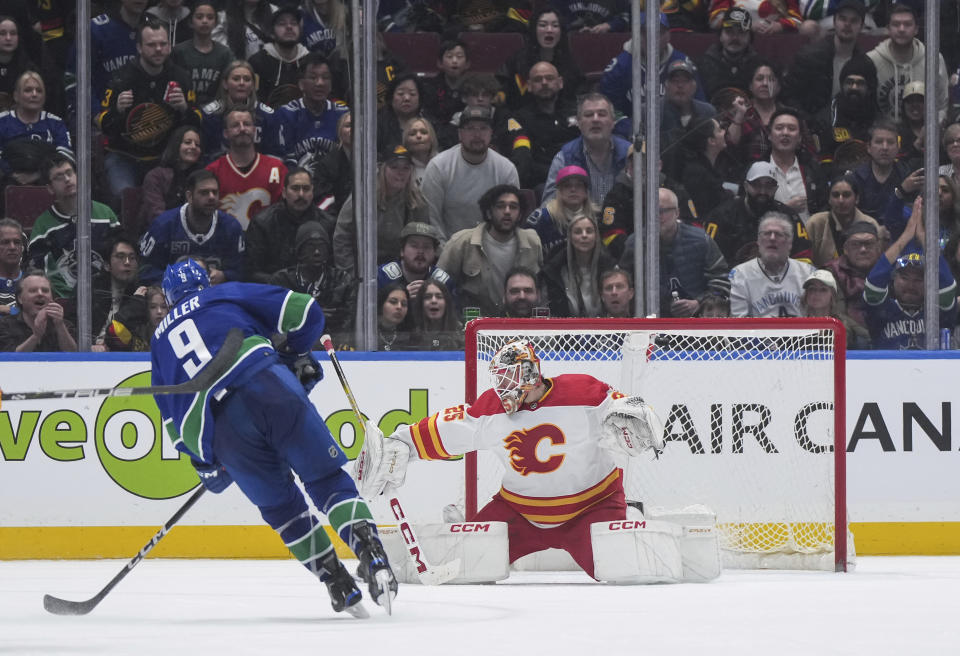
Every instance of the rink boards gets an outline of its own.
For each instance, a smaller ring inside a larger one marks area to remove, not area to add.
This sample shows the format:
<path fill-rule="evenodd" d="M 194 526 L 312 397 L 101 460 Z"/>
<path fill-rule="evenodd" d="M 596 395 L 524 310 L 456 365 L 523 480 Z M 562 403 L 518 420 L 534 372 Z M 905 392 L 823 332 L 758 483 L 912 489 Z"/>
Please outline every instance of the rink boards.
<path fill-rule="evenodd" d="M 5 501 L 0 510 L 0 559 L 41 558 L 123 557 L 136 550 L 179 506 L 198 481 L 191 467 L 160 436 L 158 411 L 149 396 L 18 402 L 4 401 L 0 409 L 0 494 Z M 859 554 L 960 554 L 960 439 L 952 440 L 952 426 L 960 426 L 951 397 L 960 361 L 951 354 L 875 354 L 854 355 L 847 363 L 847 487 L 849 515 Z M 462 354 L 377 354 L 343 353 L 341 357 L 361 409 L 389 434 L 397 424 L 410 422 L 462 401 L 464 381 Z M 207 495 L 155 551 L 169 557 L 286 557 L 288 553 L 274 533 L 263 525 L 259 515 L 234 486 L 221 496 Z M 0 384 L 7 392 L 149 384 L 149 361 L 139 356 L 59 356 L 57 360 L 4 353 Z M 438 521 L 442 506 L 462 500 L 462 463 L 418 463 L 411 465 L 402 494 L 408 513 L 417 521 Z M 352 413 L 332 370 L 310 396 L 351 459 L 358 450 Z M 381 523 L 389 523 L 388 509 L 378 504 L 373 509 Z"/>

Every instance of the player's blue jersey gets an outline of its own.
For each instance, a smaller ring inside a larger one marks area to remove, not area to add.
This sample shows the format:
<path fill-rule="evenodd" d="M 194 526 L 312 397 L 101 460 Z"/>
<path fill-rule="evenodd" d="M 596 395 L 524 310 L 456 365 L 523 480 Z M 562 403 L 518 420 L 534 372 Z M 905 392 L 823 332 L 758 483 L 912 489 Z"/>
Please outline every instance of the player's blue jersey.
<path fill-rule="evenodd" d="M 214 419 L 211 403 L 229 392 L 232 386 L 242 385 L 253 374 L 277 361 L 277 356 L 268 338 L 275 333 L 286 333 L 288 347 L 295 353 L 307 352 L 325 329 L 323 312 L 310 296 L 274 286 L 246 283 L 224 283 L 185 297 L 171 307 L 169 313 L 156 328 L 151 341 L 152 384 L 156 386 L 181 384 L 194 377 L 218 353 L 231 327 L 241 329 L 245 338 L 234 363 L 208 390 L 194 394 L 160 395 L 155 397 L 163 418 L 164 431 L 177 448 L 204 462 L 213 462 Z"/>
<path fill-rule="evenodd" d="M 166 211 L 153 220 L 140 242 L 141 259 L 140 280 L 146 284 L 158 284 L 167 266 L 183 255 L 194 255 L 207 259 L 219 259 L 219 266 L 228 280 L 241 280 L 245 245 L 242 227 L 237 219 L 223 211 L 217 211 L 209 231 L 205 234 L 193 233 L 188 226 L 186 215 L 188 204 Z"/>
<path fill-rule="evenodd" d="M 204 156 L 208 161 L 212 161 L 226 152 L 227 146 L 223 133 L 223 103 L 219 100 L 215 100 L 201 107 Z M 255 123 L 255 135 L 254 139 L 258 152 L 283 159 L 284 154 L 278 143 L 280 128 L 280 119 L 275 110 L 267 105 L 257 102 L 254 119 Z"/>
<path fill-rule="evenodd" d="M 304 104 L 301 98 L 285 105 L 278 110 L 281 126 L 280 146 L 284 153 L 284 158 L 287 162 L 298 163 L 306 154 L 311 154 L 318 158 L 334 149 L 338 142 L 336 127 L 340 117 L 349 111 L 345 105 L 328 100 L 322 115 L 314 115 Z"/>

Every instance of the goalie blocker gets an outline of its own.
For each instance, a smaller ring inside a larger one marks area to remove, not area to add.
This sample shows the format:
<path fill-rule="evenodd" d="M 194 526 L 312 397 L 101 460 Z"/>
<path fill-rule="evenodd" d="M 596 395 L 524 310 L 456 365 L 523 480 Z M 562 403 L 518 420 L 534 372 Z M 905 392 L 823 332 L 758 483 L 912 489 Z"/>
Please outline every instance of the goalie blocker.
<path fill-rule="evenodd" d="M 690 508 L 674 513 L 662 513 L 659 519 L 628 519 L 594 523 L 590 526 L 596 578 L 602 581 L 619 584 L 631 584 L 709 581 L 719 576 L 721 569 L 719 548 L 714 515 L 706 508 Z M 510 571 L 507 526 L 505 522 L 466 522 L 417 525 L 417 535 L 425 557 L 432 563 L 440 565 L 460 559 L 459 571 L 449 583 L 464 584 L 493 582 L 506 579 Z M 398 581 L 402 583 L 421 583 L 414 564 L 405 557 L 406 546 L 398 526 L 380 529 L 380 536 L 391 562 Z"/>

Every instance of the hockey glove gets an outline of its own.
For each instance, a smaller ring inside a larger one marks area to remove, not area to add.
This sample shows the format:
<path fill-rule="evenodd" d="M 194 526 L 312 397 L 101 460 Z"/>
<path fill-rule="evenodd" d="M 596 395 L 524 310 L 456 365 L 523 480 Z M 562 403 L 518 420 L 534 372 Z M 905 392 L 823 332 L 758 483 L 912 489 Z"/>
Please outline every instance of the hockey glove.
<path fill-rule="evenodd" d="M 664 447 L 663 426 L 652 407 L 645 403 L 641 397 L 627 397 L 612 401 L 608 414 L 603 420 L 604 434 L 600 441 L 601 445 L 609 450 L 622 452 L 632 457 L 636 457 L 645 451 L 652 449 L 658 457 Z"/>
<path fill-rule="evenodd" d="M 321 366 L 311 351 L 295 355 L 291 353 L 280 353 L 281 362 L 291 370 L 308 393 L 312 390 L 319 381 L 323 379 L 323 374 Z"/>
<path fill-rule="evenodd" d="M 385 438 L 377 426 L 369 420 L 364 424 L 366 435 L 363 447 L 354 464 L 354 473 L 361 496 L 367 499 L 372 499 L 390 489 L 400 487 L 405 479 L 406 469 L 410 456 L 410 448 L 403 442 L 393 438 Z"/>
<path fill-rule="evenodd" d="M 219 463 L 209 464 L 191 459 L 191 462 L 197 473 L 202 484 L 211 492 L 219 494 L 229 487 L 233 481 L 232 477 Z"/>

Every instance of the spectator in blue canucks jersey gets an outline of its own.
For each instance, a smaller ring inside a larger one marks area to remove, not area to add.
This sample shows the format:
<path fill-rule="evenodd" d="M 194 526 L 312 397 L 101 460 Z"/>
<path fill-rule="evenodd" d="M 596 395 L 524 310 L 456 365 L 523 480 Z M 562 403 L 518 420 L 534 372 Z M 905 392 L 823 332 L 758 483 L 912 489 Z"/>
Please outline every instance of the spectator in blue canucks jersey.
<path fill-rule="evenodd" d="M 282 157 L 283 153 L 279 145 L 280 119 L 275 110 L 257 99 L 254 70 L 247 61 L 238 60 L 232 62 L 224 69 L 215 99 L 201 107 L 202 125 L 206 158 L 209 162 L 223 155 L 228 148 L 224 132 L 224 121 L 227 110 L 246 109 L 252 113 L 255 123 L 254 142 L 259 152 L 276 157 Z"/>
<path fill-rule="evenodd" d="M 310 350 L 325 328 L 324 314 L 312 297 L 273 286 L 229 282 L 212 288 L 205 272 L 192 259 L 167 268 L 161 283 L 171 309 L 155 330 L 151 343 L 153 385 L 179 384 L 197 375 L 212 354 L 219 353 L 231 329 L 239 326 L 245 339 L 228 372 L 200 394 L 156 396 L 166 430 L 177 449 L 189 456 L 205 487 L 218 494 L 234 482 L 289 547 L 292 554 L 328 588 L 334 610 L 365 618 L 359 589 L 344 565 L 340 562 L 323 526 L 310 510 L 303 493 L 294 482 L 295 472 L 310 498 L 360 561 L 358 576 L 368 584 L 372 599 L 388 608 L 398 589 L 369 508 L 343 467 L 348 461 L 307 394 L 323 376 L 320 366 Z M 271 338 L 279 331 L 285 345 L 279 353 L 271 346 Z"/>
<path fill-rule="evenodd" d="M 165 268 L 183 256 L 197 255 L 206 258 L 209 267 L 211 261 L 218 261 L 220 266 L 211 266 L 209 276 L 213 285 L 229 280 L 238 280 L 242 278 L 244 246 L 243 230 L 238 220 L 225 212 L 219 210 L 219 183 L 216 176 L 210 171 L 204 169 L 192 173 L 187 180 L 186 203 L 180 207 L 169 210 L 161 214 L 153 221 L 140 241 L 140 252 L 143 259 L 140 274 L 141 281 L 145 284 L 154 284 L 159 282 Z"/>
<path fill-rule="evenodd" d="M 118 8 L 93 18 L 90 25 L 91 97 L 91 115 L 95 116 L 106 107 L 101 105 L 112 77 L 123 65 L 137 57 L 135 33 L 147 6 L 147 0 L 120 0 Z M 68 103 L 75 108 L 76 96 L 76 51 L 74 47 L 69 54 L 67 68 L 67 85 Z"/>
<path fill-rule="evenodd" d="M 6 218 L 0 218 L 0 317 L 18 312 L 15 290 L 16 284 L 23 276 L 24 255 L 26 247 L 26 239 L 21 224 L 14 219 Z"/>
<path fill-rule="evenodd" d="M 36 71 L 25 71 L 16 81 L 13 92 L 14 103 L 11 109 L 0 114 L 0 179 L 0 184 L 6 182 L 22 185 L 38 184 L 40 177 L 39 167 L 42 161 L 55 150 L 72 157 L 72 145 L 68 129 L 61 118 L 44 110 L 46 94 L 44 80 Z"/>
<path fill-rule="evenodd" d="M 285 105 L 278 110 L 281 126 L 281 145 L 286 161 L 295 164 L 308 155 L 317 159 L 336 147 L 337 139 L 336 129 L 340 115 L 348 111 L 347 107 L 329 99 L 333 81 L 331 69 L 326 59 L 318 53 L 311 53 L 302 60 L 301 77 L 299 83 L 302 97 Z"/>
<path fill-rule="evenodd" d="M 427 281 L 432 279 L 441 281 L 453 293 L 455 284 L 449 274 L 436 266 L 440 245 L 440 236 L 436 228 L 426 222 L 412 221 L 404 226 L 400 233 L 401 244 L 400 259 L 382 265 L 378 272 L 378 287 L 382 288 L 393 283 L 399 283 L 405 285 L 412 302 L 417 303 L 420 292 Z"/>
<path fill-rule="evenodd" d="M 925 349 L 924 298 L 924 274 L 925 258 L 917 246 L 924 243 L 923 200 L 919 196 L 914 202 L 911 216 L 904 231 L 887 249 L 867 276 L 863 297 L 866 303 L 867 325 L 875 349 Z M 942 253 L 938 257 L 938 302 L 941 328 L 952 328 L 956 319 L 956 282 Z"/>

